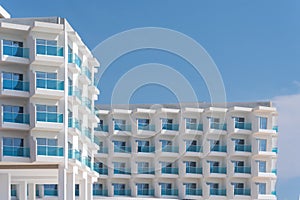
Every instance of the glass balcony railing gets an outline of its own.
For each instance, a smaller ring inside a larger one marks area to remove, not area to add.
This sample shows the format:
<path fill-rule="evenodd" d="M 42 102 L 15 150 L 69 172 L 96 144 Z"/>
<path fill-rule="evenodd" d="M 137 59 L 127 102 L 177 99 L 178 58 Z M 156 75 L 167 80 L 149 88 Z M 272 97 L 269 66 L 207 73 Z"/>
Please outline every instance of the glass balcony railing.
<path fill-rule="evenodd" d="M 118 174 L 131 175 L 131 169 L 129 168 L 114 168 L 114 174 Z"/>
<path fill-rule="evenodd" d="M 63 48 L 64 47 L 54 46 L 49 46 L 38 44 L 36 46 L 36 54 L 44 55 L 55 56 L 62 56 L 64 55 Z"/>
<path fill-rule="evenodd" d="M 69 149 L 68 154 L 68 158 L 71 159 L 75 159 L 81 162 L 82 160 L 81 152 L 77 150 L 73 149 Z"/>
<path fill-rule="evenodd" d="M 131 147 L 129 146 L 114 146 L 114 152 L 119 153 L 131 153 Z"/>
<path fill-rule="evenodd" d="M 179 147 L 177 146 L 171 146 L 167 145 L 167 146 L 162 147 L 162 152 L 167 152 L 178 153 L 179 151 Z"/>
<path fill-rule="evenodd" d="M 186 189 L 186 195 L 201 196 L 202 196 L 202 189 L 187 188 Z"/>
<path fill-rule="evenodd" d="M 121 131 L 129 131 L 130 133 L 131 129 L 131 125 L 119 124 L 115 124 L 114 126 L 114 130 Z"/>
<path fill-rule="evenodd" d="M 210 126 L 211 129 L 223 130 L 227 130 L 227 124 L 221 123 L 211 123 Z"/>
<path fill-rule="evenodd" d="M 138 126 L 138 130 L 153 131 L 155 131 L 155 125 L 153 124 L 143 124 L 139 123 Z"/>
<path fill-rule="evenodd" d="M 81 98 L 82 94 L 82 93 L 80 89 L 74 86 L 75 87 L 69 86 L 68 96 L 69 94 L 69 96 L 73 96 L 77 97 L 81 102 L 82 96 Z"/>
<path fill-rule="evenodd" d="M 164 196 L 178 196 L 178 189 L 163 189 L 162 187 L 161 191 L 161 195 Z"/>
<path fill-rule="evenodd" d="M 64 155 L 63 151 L 63 147 L 53 146 L 48 146 L 38 145 L 37 148 L 37 155 L 48 156 L 62 156 Z"/>
<path fill-rule="evenodd" d="M 107 167 L 105 168 L 99 168 L 99 166 L 95 164 L 94 167 L 94 171 L 98 172 L 100 175 L 108 175 L 108 168 Z"/>
<path fill-rule="evenodd" d="M 93 141 L 93 142 L 99 146 L 100 146 L 100 141 L 98 137 L 94 136 Z"/>
<path fill-rule="evenodd" d="M 56 113 L 44 112 L 37 111 L 36 116 L 36 120 L 40 122 L 46 122 L 59 123 L 63 123 L 63 114 Z"/>
<path fill-rule="evenodd" d="M 227 152 L 227 146 L 213 145 L 215 146 L 211 147 L 211 151 L 220 152 Z"/>
<path fill-rule="evenodd" d="M 252 124 L 251 123 L 239 122 L 235 122 L 235 128 L 237 129 L 252 130 Z"/>
<path fill-rule="evenodd" d="M 203 131 L 203 124 L 198 124 L 186 123 L 186 129 L 192 130 Z"/>
<path fill-rule="evenodd" d="M 20 113 L 4 112 L 3 113 L 3 122 L 17 123 L 24 124 L 29 124 L 29 114 Z"/>
<path fill-rule="evenodd" d="M 100 190 L 96 189 L 93 189 L 93 196 L 108 196 L 108 190 L 104 189 Z"/>
<path fill-rule="evenodd" d="M 107 154 L 108 152 L 108 148 L 106 147 L 101 147 L 101 145 L 98 151 L 98 153 L 100 153 Z"/>
<path fill-rule="evenodd" d="M 56 189 L 44 189 L 44 196 L 58 196 L 58 190 Z"/>
<path fill-rule="evenodd" d="M 3 55 L 13 56 L 16 57 L 29 58 L 29 48 L 20 47 L 16 46 L 9 46 L 3 45 Z"/>
<path fill-rule="evenodd" d="M 82 67 L 82 74 L 83 74 L 88 77 L 89 80 L 91 80 L 92 76 L 92 74 L 90 70 L 86 67 Z"/>
<path fill-rule="evenodd" d="M 272 130 L 276 130 L 274 131 L 278 132 L 278 126 L 274 126 L 273 125 Z"/>
<path fill-rule="evenodd" d="M 161 169 L 161 173 L 164 174 L 178 174 L 178 168 L 176 167 L 162 167 Z"/>
<path fill-rule="evenodd" d="M 215 166 L 211 167 L 210 168 L 210 173 L 213 173 L 226 174 L 227 170 L 226 167 L 222 167 Z"/>
<path fill-rule="evenodd" d="M 114 195 L 119 196 L 131 196 L 131 190 L 129 189 L 114 189 Z"/>
<path fill-rule="evenodd" d="M 154 189 L 138 189 L 137 191 L 137 195 L 142 196 L 154 196 Z"/>
<path fill-rule="evenodd" d="M 81 125 L 78 119 L 74 118 L 69 118 L 68 121 L 68 127 L 71 128 L 75 128 L 79 130 L 80 132 L 81 128 Z"/>
<path fill-rule="evenodd" d="M 155 173 L 155 169 L 153 168 L 147 167 L 141 168 L 143 167 L 139 167 L 138 170 L 138 174 L 150 174 L 154 175 Z"/>
<path fill-rule="evenodd" d="M 219 189 L 211 188 L 210 191 L 210 195 L 227 196 L 226 195 L 226 189 Z"/>
<path fill-rule="evenodd" d="M 64 81 L 55 80 L 47 79 L 36 78 L 36 87 L 39 88 L 55 90 L 64 90 Z"/>
<path fill-rule="evenodd" d="M 15 189 L 11 189 L 11 195 L 12 197 L 16 197 L 17 195 L 17 190 Z"/>
<path fill-rule="evenodd" d="M 252 151 L 252 146 L 250 145 L 235 145 L 235 151 L 250 152 Z"/>
<path fill-rule="evenodd" d="M 270 171 L 274 174 L 277 174 L 277 169 L 272 169 L 272 171 Z"/>
<path fill-rule="evenodd" d="M 82 97 L 82 105 L 86 106 L 86 108 L 87 106 L 90 111 L 92 110 L 92 106 L 90 105 L 92 105 L 92 101 L 88 98 L 86 97 Z"/>
<path fill-rule="evenodd" d="M 154 153 L 155 151 L 155 147 L 153 146 L 138 146 L 138 152 L 147 153 Z"/>
<path fill-rule="evenodd" d="M 237 173 L 242 173 L 251 174 L 251 167 L 241 166 L 236 166 L 238 167 L 234 167 L 234 172 Z"/>
<path fill-rule="evenodd" d="M 20 157 L 30 157 L 30 148 L 23 147 L 9 146 L 3 146 L 3 156 L 7 156 Z"/>
<path fill-rule="evenodd" d="M 250 189 L 240 188 L 235 188 L 234 191 L 234 195 L 239 195 L 250 196 L 251 194 L 251 190 Z"/>
<path fill-rule="evenodd" d="M 188 166 L 186 168 L 186 173 L 198 174 L 202 174 L 202 168 L 198 167 L 194 167 Z"/>
<path fill-rule="evenodd" d="M 108 132 L 109 131 L 108 126 L 109 125 L 97 125 L 99 126 L 95 127 L 94 131 L 95 129 L 95 131 Z"/>
<path fill-rule="evenodd" d="M 82 128 L 81 132 L 83 136 L 85 136 L 91 140 L 93 142 L 92 134 L 90 129 L 86 128 Z"/>
<path fill-rule="evenodd" d="M 76 64 L 80 69 L 81 67 L 82 61 L 78 55 L 76 54 L 69 53 L 68 56 L 68 63 L 72 63 Z"/>
<path fill-rule="evenodd" d="M 273 149 L 272 147 L 272 152 L 277 154 L 278 152 L 278 147 L 274 147 Z"/>
<path fill-rule="evenodd" d="M 20 81 L 18 80 L 19 81 L 13 80 L 3 79 L 3 89 L 6 90 L 12 90 L 28 92 L 29 90 L 29 82 Z"/>
<path fill-rule="evenodd" d="M 178 131 L 179 129 L 179 124 L 162 124 L 162 128 L 163 130 L 167 130 Z"/>
<path fill-rule="evenodd" d="M 92 169 L 93 166 L 91 160 L 90 161 L 89 157 L 82 157 L 82 163 L 86 166 Z"/>
<path fill-rule="evenodd" d="M 272 191 L 271 194 L 271 195 L 275 195 L 276 197 L 277 193 L 276 191 Z"/>
<path fill-rule="evenodd" d="M 202 152 L 202 146 L 196 145 L 189 145 L 191 146 L 186 146 L 186 151 L 189 152 Z"/>

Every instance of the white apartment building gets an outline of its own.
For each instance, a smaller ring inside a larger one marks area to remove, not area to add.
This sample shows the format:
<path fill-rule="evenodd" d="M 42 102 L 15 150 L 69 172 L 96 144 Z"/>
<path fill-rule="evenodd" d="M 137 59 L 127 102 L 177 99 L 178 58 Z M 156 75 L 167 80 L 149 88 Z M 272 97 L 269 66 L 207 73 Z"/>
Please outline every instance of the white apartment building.
<path fill-rule="evenodd" d="M 23 200 L 47 199 L 51 198 L 73 200 L 77 195 L 80 200 L 88 200 L 92 199 L 93 184 L 99 176 L 93 169 L 94 154 L 100 149 L 94 136 L 94 128 L 99 121 L 94 112 L 94 102 L 100 92 L 94 84 L 94 75 L 97 71 L 99 64 L 77 34 L 65 19 L 57 17 L 41 18 L 12 18 L 1 6 L 0 11 L 0 113 L 0 200 L 16 199 Z"/>
<path fill-rule="evenodd" d="M 194 104 L 162 105 L 158 107 L 151 105 L 114 105 L 113 107 L 102 105 L 97 112 L 100 119 L 98 126 L 95 130 L 95 135 L 99 140 L 100 149 L 95 156 L 95 169 L 100 175 L 98 182 L 94 184 L 94 198 L 96 199 L 106 196 L 115 198 L 121 196 L 128 199 L 139 198 L 210 199 L 260 199 L 270 200 L 277 199 L 275 187 L 276 183 L 277 138 L 278 134 L 277 121 L 277 112 L 270 102 L 257 102 L 255 103 L 229 103 L 225 105 L 220 104 L 213 105 L 205 103 Z"/>

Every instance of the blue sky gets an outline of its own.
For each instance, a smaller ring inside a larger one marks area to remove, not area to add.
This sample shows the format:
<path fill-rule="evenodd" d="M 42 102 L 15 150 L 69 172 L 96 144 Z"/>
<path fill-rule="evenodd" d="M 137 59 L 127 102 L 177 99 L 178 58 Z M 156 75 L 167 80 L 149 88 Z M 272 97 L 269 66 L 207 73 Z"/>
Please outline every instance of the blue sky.
<path fill-rule="evenodd" d="M 211 0 L 207 1 L 193 0 L 188 1 L 170 0 L 118 0 L 91 0 L 87 1 L 71 0 L 67 1 L 55 0 L 47 1 L 17 0 L 1 1 L 1 4 L 15 17 L 50 16 L 57 16 L 66 17 L 73 27 L 80 35 L 89 48 L 93 49 L 97 45 L 109 37 L 120 32 L 139 27 L 162 27 L 172 29 L 183 33 L 194 39 L 203 46 L 210 55 L 218 67 L 224 82 L 228 101 L 246 101 L 271 100 L 275 99 L 278 104 L 292 96 L 300 93 L 300 1 L 296 0 L 239 0 L 223 1 Z M 100 81 L 99 87 L 102 92 L 99 103 L 109 103 L 112 89 L 120 77 L 134 66 L 146 63 L 160 63 L 168 65 L 177 70 L 189 80 L 197 94 L 198 101 L 209 101 L 209 95 L 202 77 L 194 71 L 190 64 L 176 55 L 158 50 L 151 50 L 135 51 L 121 57 L 110 66 Z M 131 103 L 162 103 L 177 102 L 176 97 L 166 88 L 156 85 L 148 85 L 136 91 L 131 98 Z M 286 184 L 300 185 L 300 178 L 285 177 L 285 173 L 281 174 L 279 168 L 279 180 L 278 189 L 279 199 L 296 199 L 299 192 Z M 279 181 L 282 176 L 282 183 Z"/>

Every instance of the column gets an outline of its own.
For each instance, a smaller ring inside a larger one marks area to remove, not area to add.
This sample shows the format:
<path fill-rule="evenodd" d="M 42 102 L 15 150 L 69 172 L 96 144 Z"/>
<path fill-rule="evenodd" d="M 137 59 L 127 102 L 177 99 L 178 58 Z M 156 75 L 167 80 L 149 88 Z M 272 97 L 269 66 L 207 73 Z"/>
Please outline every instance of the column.
<path fill-rule="evenodd" d="M 71 172 L 72 173 L 67 173 L 67 190 L 66 192 L 67 200 L 75 200 L 75 173 Z"/>
<path fill-rule="evenodd" d="M 27 182 L 25 181 L 21 182 L 19 185 L 18 196 L 19 200 L 27 200 Z"/>
<path fill-rule="evenodd" d="M 92 178 L 88 178 L 87 187 L 87 200 L 93 200 L 93 185 Z"/>
<path fill-rule="evenodd" d="M 29 183 L 28 186 L 28 197 L 29 195 L 28 199 L 31 200 L 36 200 L 36 185 L 33 183 Z"/>
<path fill-rule="evenodd" d="M 79 200 L 87 200 L 87 189 L 88 191 L 87 186 L 87 180 L 88 179 L 84 178 L 80 181 L 80 183 L 79 190 L 80 188 L 79 196 Z"/>
<path fill-rule="evenodd" d="M 0 174 L 0 189 L 1 199 L 6 200 L 11 200 L 11 178 L 10 174 Z"/>
<path fill-rule="evenodd" d="M 66 178 L 66 168 L 65 170 L 64 166 L 60 166 L 58 172 L 58 199 L 66 199 L 66 192 L 67 194 L 66 190 L 67 186 L 65 185 L 67 185 Z"/>

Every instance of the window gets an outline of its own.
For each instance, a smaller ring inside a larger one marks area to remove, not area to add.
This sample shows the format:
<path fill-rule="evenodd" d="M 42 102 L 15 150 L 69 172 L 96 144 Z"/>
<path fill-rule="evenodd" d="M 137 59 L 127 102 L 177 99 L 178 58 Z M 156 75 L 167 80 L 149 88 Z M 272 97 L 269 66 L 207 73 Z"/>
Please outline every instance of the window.
<path fill-rule="evenodd" d="M 93 185 L 93 189 L 96 190 L 103 190 L 103 185 L 98 183 L 94 183 Z"/>
<path fill-rule="evenodd" d="M 244 145 L 245 144 L 245 140 L 243 139 L 234 139 L 235 146 L 236 145 Z"/>
<path fill-rule="evenodd" d="M 266 183 L 258 183 L 258 193 L 262 195 L 265 195 L 266 193 Z"/>
<path fill-rule="evenodd" d="M 114 185 L 113 183 L 114 190 L 125 190 L 126 186 L 125 184 L 119 184 L 115 183 Z"/>
<path fill-rule="evenodd" d="M 149 167 L 149 163 L 147 162 L 139 162 L 137 163 L 138 169 L 148 169 Z"/>
<path fill-rule="evenodd" d="M 220 163 L 217 161 L 209 161 L 210 165 L 210 167 L 219 167 Z"/>
<path fill-rule="evenodd" d="M 197 141 L 195 140 L 187 140 L 186 143 L 186 147 L 192 146 L 196 146 L 197 145 Z"/>
<path fill-rule="evenodd" d="M 15 147 L 19 148 L 17 147 L 24 147 L 24 139 L 20 138 L 14 138 L 4 137 L 3 140 L 3 146 Z"/>
<path fill-rule="evenodd" d="M 58 142 L 58 140 L 56 139 L 42 138 L 38 138 L 36 139 L 37 141 L 37 145 L 40 146 L 55 146 L 53 147 L 57 146 Z"/>
<path fill-rule="evenodd" d="M 208 183 L 208 184 L 210 187 L 210 189 L 219 189 L 219 183 Z"/>
<path fill-rule="evenodd" d="M 3 122 L 20 123 L 21 123 L 29 124 L 29 115 L 24 115 L 24 108 L 21 106 L 7 105 L 3 105 Z"/>
<path fill-rule="evenodd" d="M 184 162 L 186 163 L 186 168 L 196 168 L 197 164 L 195 161 L 188 161 Z"/>
<path fill-rule="evenodd" d="M 37 71 L 39 72 L 36 72 L 36 87 L 38 88 L 53 89 L 55 90 L 61 88 L 59 87 L 63 87 L 63 82 L 58 82 L 57 79 L 57 73 L 53 73 L 41 72 Z"/>
<path fill-rule="evenodd" d="M 267 140 L 265 139 L 258 139 L 258 143 L 259 151 L 266 151 L 267 147 Z"/>
<path fill-rule="evenodd" d="M 150 120 L 148 119 L 138 119 L 138 126 L 140 127 L 141 125 L 141 127 L 145 126 L 149 126 Z"/>
<path fill-rule="evenodd" d="M 150 142 L 149 141 L 145 141 L 139 140 L 137 141 L 138 147 L 138 148 L 147 147 L 151 146 L 150 145 Z"/>
<path fill-rule="evenodd" d="M 148 191 L 149 189 L 149 184 L 145 183 L 138 183 L 137 186 L 138 191 Z"/>
<path fill-rule="evenodd" d="M 233 161 L 234 167 L 244 167 L 244 161 Z"/>
<path fill-rule="evenodd" d="M 195 130 L 197 127 L 197 119 L 193 118 L 186 118 L 186 129 L 190 129 Z"/>
<path fill-rule="evenodd" d="M 197 188 L 197 184 L 195 183 L 185 183 L 184 185 L 186 186 L 186 190 L 195 190 Z"/>
<path fill-rule="evenodd" d="M 262 129 L 267 129 L 267 120 L 269 120 L 265 117 L 259 117 L 259 128 Z"/>
<path fill-rule="evenodd" d="M 235 128 L 242 129 L 244 129 L 245 118 L 241 117 L 233 117 L 235 126 Z"/>
<path fill-rule="evenodd" d="M 210 128 L 213 129 L 220 129 L 220 119 L 219 118 L 209 117 L 208 120 L 209 120 Z"/>
<path fill-rule="evenodd" d="M 258 161 L 258 166 L 259 172 L 265 173 L 266 171 L 266 161 Z"/>
<path fill-rule="evenodd" d="M 28 91 L 29 91 L 29 85 L 27 82 L 26 85 L 23 81 L 23 74 L 17 73 L 8 72 L 4 72 L 2 73 L 3 83 L 3 89 L 13 90 Z"/>
<path fill-rule="evenodd" d="M 117 130 L 125 130 L 126 124 L 126 120 L 120 119 L 114 119 L 114 129 Z"/>
<path fill-rule="evenodd" d="M 171 190 L 172 188 L 172 184 L 170 183 L 160 183 L 162 191 L 163 190 Z"/>
<path fill-rule="evenodd" d="M 24 108 L 20 106 L 4 105 L 3 106 L 3 112 L 11 113 L 22 114 L 24 113 Z"/>
<path fill-rule="evenodd" d="M 47 196 L 56 196 L 58 195 L 57 188 L 58 188 L 56 184 L 44 184 L 44 195 Z"/>
<path fill-rule="evenodd" d="M 169 147 L 167 146 L 172 146 L 172 141 L 166 140 L 161 140 L 162 148 Z"/>
<path fill-rule="evenodd" d="M 168 162 L 161 162 L 162 169 L 163 168 L 172 168 L 172 163 Z"/>
<path fill-rule="evenodd" d="M 56 40 L 52 40 L 36 39 L 36 53 L 39 54 L 46 55 L 59 56 L 63 56 L 63 48 L 59 48 L 57 45 L 57 41 Z"/>
<path fill-rule="evenodd" d="M 114 147 L 120 147 L 118 148 L 125 147 L 126 146 L 126 142 L 124 141 L 113 141 L 114 145 Z"/>
<path fill-rule="evenodd" d="M 38 104 L 37 103 L 36 108 L 37 112 L 42 112 L 53 113 L 57 113 L 57 106 L 42 105 Z"/>
<path fill-rule="evenodd" d="M 3 54 L 6 55 L 20 57 L 27 57 L 28 59 L 28 52 L 25 53 L 23 47 L 23 42 L 17 41 L 7 40 L 3 40 Z"/>

